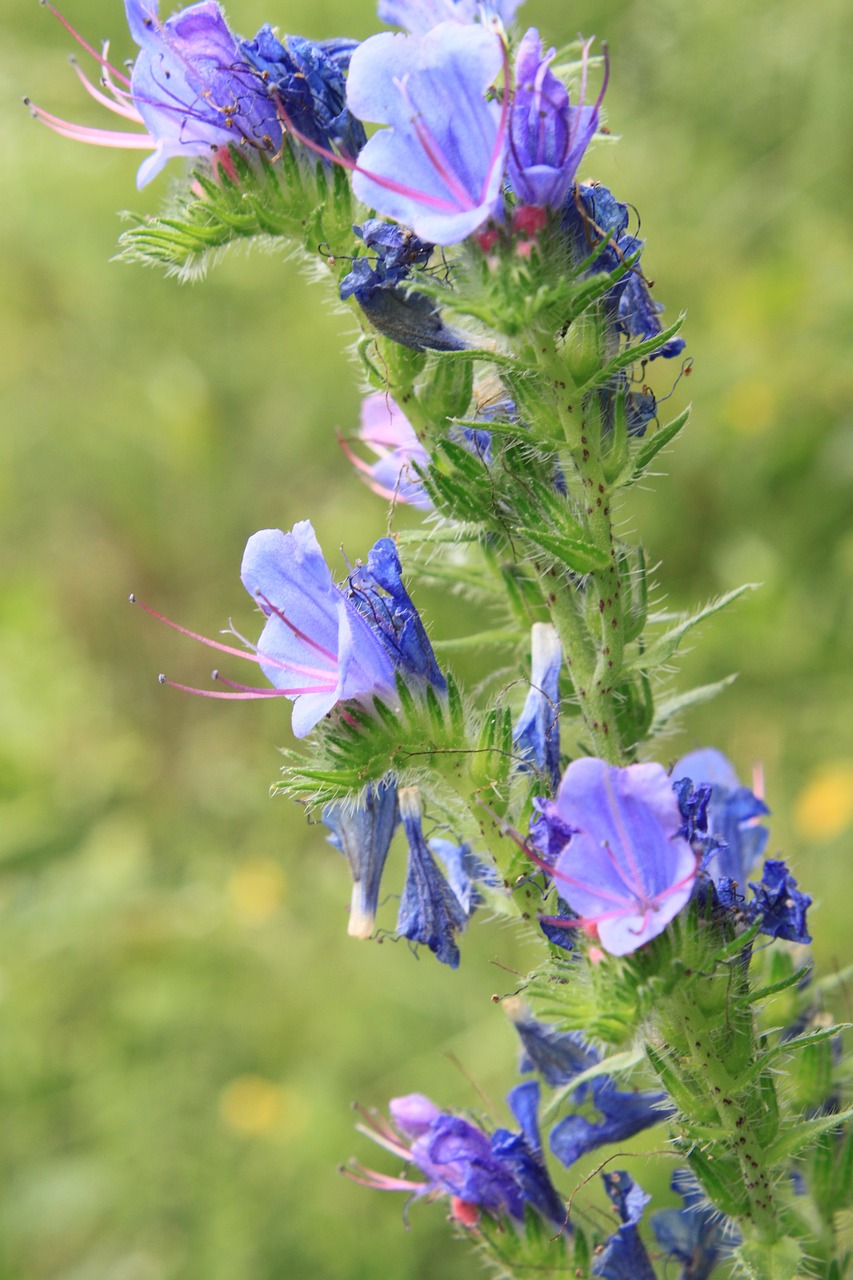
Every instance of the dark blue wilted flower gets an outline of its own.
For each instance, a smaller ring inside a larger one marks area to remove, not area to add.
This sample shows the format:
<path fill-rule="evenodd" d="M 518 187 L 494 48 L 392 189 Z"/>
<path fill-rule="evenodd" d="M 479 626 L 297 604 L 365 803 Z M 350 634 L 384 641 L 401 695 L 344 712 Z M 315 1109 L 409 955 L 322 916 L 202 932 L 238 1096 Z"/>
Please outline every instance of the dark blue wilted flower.
<path fill-rule="evenodd" d="M 702 800 L 707 820 L 706 827 L 695 823 L 701 835 L 705 829 L 712 842 L 706 862 L 707 870 L 716 884 L 724 877 L 743 888 L 748 877 L 764 850 L 768 837 L 768 830 L 757 820 L 770 813 L 764 801 L 740 783 L 734 768 L 722 753 L 712 748 L 691 752 L 679 760 L 672 772 L 674 784 L 684 795 L 684 803 L 695 806 L 697 800 Z M 685 780 L 691 781 L 696 789 L 692 794 L 681 786 Z"/>
<path fill-rule="evenodd" d="M 697 870 L 696 858 L 689 843 L 679 834 L 682 822 L 680 809 L 666 772 L 660 764 L 640 764 L 619 768 L 591 757 L 574 760 L 565 772 L 554 801 L 540 802 L 533 836 L 539 848 L 547 841 L 548 856 L 544 858 L 558 889 L 588 932 L 597 934 L 603 948 L 616 956 L 628 954 L 660 933 L 689 900 Z"/>
<path fill-rule="evenodd" d="M 516 11 L 524 0 L 442 0 L 379 0 L 378 15 L 381 20 L 389 24 L 403 27 L 413 34 L 424 34 L 440 24 L 452 21 L 463 24 L 472 24 L 480 19 L 487 20 L 497 18 L 507 25 L 513 21 Z"/>
<path fill-rule="evenodd" d="M 767 859 L 764 864 L 761 883 L 749 883 L 755 897 L 746 905 L 745 911 L 749 918 L 761 920 L 761 931 L 772 937 L 800 943 L 810 943 L 812 939 L 807 931 L 806 912 L 812 901 L 811 897 L 798 890 L 796 881 L 789 871 L 783 860 Z"/>
<path fill-rule="evenodd" d="M 511 1091 L 508 1101 L 521 1126 L 520 1133 L 499 1129 L 491 1135 L 465 1119 L 442 1111 L 423 1095 L 413 1094 L 390 1101 L 391 1124 L 374 1112 L 364 1113 L 359 1130 L 407 1164 L 414 1164 L 426 1180 L 390 1177 L 355 1164 L 345 1171 L 355 1180 L 374 1189 L 406 1191 L 416 1198 L 433 1199 L 450 1196 L 452 1216 L 464 1226 L 475 1227 L 482 1213 L 499 1220 L 507 1218 L 523 1224 L 526 1206 L 531 1205 L 551 1223 L 566 1229 L 566 1211 L 551 1183 L 542 1157 L 535 1114 L 537 1099 L 535 1084 Z"/>
<path fill-rule="evenodd" d="M 328 839 L 346 858 L 349 863 L 353 884 L 348 930 L 350 937 L 369 938 L 374 931 L 382 874 L 392 838 L 399 819 L 397 805 L 396 787 L 393 781 L 376 783 L 368 785 L 356 803 L 340 801 L 329 804 L 323 809 L 322 822 L 332 831 Z"/>
<path fill-rule="evenodd" d="M 451 245 L 466 238 L 499 213 L 505 160 L 507 105 L 485 97 L 504 67 L 504 47 L 500 35 L 482 26 L 463 26 L 450 21 L 422 35 L 382 34 L 369 38 L 353 54 L 347 85 L 348 107 L 360 119 L 390 126 L 376 131 L 360 154 L 353 175 L 353 190 L 359 199 L 386 216 L 412 228 L 418 236 L 437 245 Z"/>
<path fill-rule="evenodd" d="M 406 677 L 428 682 L 442 692 L 446 690 L 446 681 L 439 668 L 421 619 L 403 584 L 401 564 L 394 541 L 384 537 L 375 543 L 368 556 L 367 564 L 358 566 L 350 575 L 348 581 L 348 596 L 358 613 L 369 622 L 397 668 Z"/>
<path fill-rule="evenodd" d="M 448 881 L 455 895 L 469 918 L 484 899 L 476 886 L 483 885 L 493 889 L 501 888 L 503 883 L 495 868 L 484 863 L 471 849 L 469 845 L 434 836 L 428 842 L 428 847 L 444 866 Z"/>
<path fill-rule="evenodd" d="M 658 316 L 662 307 L 652 299 L 639 267 L 639 258 L 644 242 L 628 232 L 629 210 L 627 205 L 615 199 L 609 189 L 597 183 L 575 185 L 569 192 L 564 203 L 561 224 L 570 244 L 575 262 L 579 266 L 599 248 L 598 256 L 588 269 L 592 274 L 611 273 L 631 262 L 631 267 L 608 291 L 606 301 L 616 332 L 629 338 L 643 341 L 653 338 L 663 330 Z M 675 337 L 665 343 L 647 358 L 672 357 L 681 353 L 686 345 L 683 339 Z"/>
<path fill-rule="evenodd" d="M 606 1190 L 623 1223 L 606 1242 L 602 1251 L 593 1262 L 592 1274 L 604 1280 L 656 1280 L 656 1275 L 637 1228 L 645 1207 L 650 1198 L 626 1171 L 602 1174 Z"/>
<path fill-rule="evenodd" d="M 510 184 L 521 205 L 557 208 L 563 203 L 581 160 L 598 127 L 600 107 L 607 81 L 594 105 L 571 105 L 567 88 L 551 71 L 549 65 L 555 54 L 554 48 L 544 55 L 538 31 L 531 27 L 522 39 L 517 52 L 509 131 L 508 174 Z M 582 85 L 585 87 L 589 47 L 587 43 L 583 48 Z"/>
<path fill-rule="evenodd" d="M 156 176 L 170 158 L 215 155 L 227 172 L 234 174 L 226 150 L 232 145 L 272 155 L 280 148 L 283 134 L 277 108 L 260 76 L 241 50 L 240 40 L 230 31 L 220 6 L 212 0 L 202 0 L 161 21 L 156 0 L 124 0 L 131 35 L 140 48 L 129 78 L 96 52 L 69 27 L 76 39 L 100 64 L 105 95 L 78 68 L 78 76 L 92 96 L 115 115 L 145 126 L 146 134 L 73 125 L 33 106 L 35 116 L 64 136 L 102 146 L 147 150 L 154 152 L 141 165 L 136 179 L 140 188 Z"/>
<path fill-rule="evenodd" d="M 455 936 L 467 926 L 469 913 L 439 869 L 423 835 L 420 797 L 417 787 L 407 787 L 399 791 L 399 809 L 409 846 L 406 880 L 400 902 L 397 924 L 397 933 L 413 942 L 424 944 L 434 953 L 439 961 L 453 968 L 458 967 L 460 956 Z"/>
<path fill-rule="evenodd" d="M 585 1112 L 565 1116 L 552 1129 L 549 1140 L 552 1153 L 568 1167 L 589 1152 L 607 1143 L 621 1142 L 674 1114 L 666 1105 L 666 1094 L 659 1091 L 618 1090 L 611 1075 L 604 1074 L 582 1083 L 572 1092 L 572 1105 Z M 522 1071 L 536 1070 L 552 1088 L 563 1088 L 575 1078 L 599 1064 L 602 1056 L 576 1032 L 560 1032 L 532 1017 L 521 1004 L 504 1001 L 523 1046 Z M 597 1110 L 600 1119 L 589 1119 L 590 1106 Z"/>
<path fill-rule="evenodd" d="M 464 335 L 446 325 L 433 300 L 417 290 L 417 275 L 428 263 L 434 247 L 406 228 L 376 219 L 368 219 L 354 230 L 363 240 L 370 254 L 353 258 L 350 270 L 340 283 L 340 296 L 343 301 L 353 296 L 366 317 L 380 333 L 413 350 L 463 350 L 469 345 Z"/>
<path fill-rule="evenodd" d="M 345 71 L 357 41 L 336 41 L 327 46 L 296 36 L 286 36 L 283 44 L 266 23 L 252 40 L 241 42 L 242 52 L 262 78 L 274 101 L 280 102 L 287 122 L 310 144 L 326 150 L 335 150 L 344 157 L 354 159 L 367 140 L 363 126 L 347 109 Z"/>
<path fill-rule="evenodd" d="M 555 628 L 550 624 L 534 623 L 531 632 L 532 652 L 530 686 L 526 701 L 513 732 L 513 742 L 517 752 L 522 758 L 522 768 L 533 767 L 550 780 L 552 788 L 556 792 L 560 776 L 560 757 L 559 724 L 560 698 L 559 680 L 562 655 L 560 642 Z"/>
<path fill-rule="evenodd" d="M 671 1182 L 672 1188 L 683 1200 L 683 1209 L 671 1208 L 654 1213 L 650 1220 L 659 1248 L 682 1264 L 679 1280 L 707 1280 L 717 1263 L 739 1243 L 739 1235 L 721 1214 L 711 1206 L 692 1174 L 684 1169 L 675 1171 Z"/>

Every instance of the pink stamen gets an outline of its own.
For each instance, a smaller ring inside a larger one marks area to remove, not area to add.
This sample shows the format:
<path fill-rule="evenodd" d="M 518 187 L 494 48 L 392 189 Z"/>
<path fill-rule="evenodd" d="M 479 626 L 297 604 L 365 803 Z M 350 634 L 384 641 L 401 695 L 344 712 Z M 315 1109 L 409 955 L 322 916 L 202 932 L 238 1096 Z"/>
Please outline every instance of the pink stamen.
<path fill-rule="evenodd" d="M 501 105 L 501 112 L 496 137 L 485 180 L 480 195 L 480 203 L 484 203 L 493 175 L 493 171 L 503 155 L 503 145 L 506 134 L 511 92 L 511 71 L 506 43 L 502 38 L 498 37 L 501 41 L 504 76 L 504 92 Z"/>
<path fill-rule="evenodd" d="M 330 691 L 327 686 L 308 687 L 284 689 L 260 689 L 242 692 L 230 692 L 200 689 L 173 681 L 162 674 L 157 678 L 159 683 L 181 691 L 208 698 L 224 700 L 252 700 L 326 692 Z"/>
<path fill-rule="evenodd" d="M 61 136 L 99 146 L 129 149 L 143 149 L 150 150 L 156 146 L 155 138 L 148 134 L 138 134 L 93 128 L 74 124 L 54 116 L 32 103 L 30 99 L 25 98 L 24 103 L 28 106 L 35 117 Z"/>
<path fill-rule="evenodd" d="M 215 681 L 236 690 L 257 695 L 266 696 L 271 692 L 267 687 L 248 686 L 228 679 L 215 669 L 210 677 Z M 313 689 L 304 689 L 299 692 L 331 692 L 336 688 L 336 684 L 330 682 L 324 686 Z M 276 693 L 293 691 L 276 690 L 271 691 Z"/>
<path fill-rule="evenodd" d="M 96 101 L 110 111 L 136 123 L 143 124 L 142 118 L 138 111 L 100 92 L 83 71 L 76 60 L 72 57 L 71 64 L 77 76 L 87 93 Z"/>
<path fill-rule="evenodd" d="M 287 131 L 310 150 L 334 163 L 351 171 L 360 173 L 383 188 L 413 199 L 440 212 L 459 213 L 458 206 L 452 202 L 415 189 L 367 170 L 349 158 L 335 153 L 310 139 L 296 128 L 290 119 L 278 94 L 273 94 L 280 118 Z"/>
<path fill-rule="evenodd" d="M 47 0 L 39 0 L 68 32 L 77 43 L 83 48 L 101 65 L 112 75 L 122 82 L 129 88 L 131 80 L 105 60 L 105 57 L 97 52 L 71 25 L 65 17 Z"/>

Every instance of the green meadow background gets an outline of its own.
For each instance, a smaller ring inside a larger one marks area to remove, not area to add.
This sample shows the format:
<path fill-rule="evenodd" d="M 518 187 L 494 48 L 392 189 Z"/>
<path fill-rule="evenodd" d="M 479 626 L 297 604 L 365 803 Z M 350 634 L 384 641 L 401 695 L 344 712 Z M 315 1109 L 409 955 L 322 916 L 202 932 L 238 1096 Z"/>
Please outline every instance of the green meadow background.
<path fill-rule="evenodd" d="M 511 932 L 471 925 L 456 974 L 400 944 L 359 944 L 346 938 L 347 868 L 296 806 L 267 797 L 290 720 L 282 703 L 207 703 L 158 686 L 157 672 L 204 685 L 212 655 L 126 605 L 130 590 L 200 633 L 257 626 L 237 572 L 250 533 L 310 516 L 331 559 L 342 543 L 353 558 L 385 531 L 386 509 L 353 475 L 334 438 L 357 423 L 358 371 L 343 352 L 353 328 L 322 288 L 276 254 L 234 252 L 196 286 L 112 261 L 122 210 L 157 211 L 175 172 L 136 192 L 138 154 L 99 150 L 60 139 L 28 118 L 22 93 L 63 117 L 111 126 L 85 97 L 65 59 L 72 42 L 36 0 L 4 0 L 0 46 L 0 253 L 0 1179 L 0 1280 L 463 1280 L 478 1267 L 449 1237 L 442 1207 L 415 1206 L 404 1229 L 400 1199 L 365 1191 L 336 1172 L 352 1153 L 391 1172 L 394 1164 L 352 1131 L 351 1099 L 378 1106 L 395 1094 L 422 1090 L 446 1105 L 502 1108 L 514 1071 L 513 1031 L 489 997 L 508 992 L 532 956 Z M 652 490 L 636 493 L 624 522 L 643 537 L 670 605 L 687 606 L 749 579 L 763 588 L 705 627 L 678 675 L 682 687 L 741 672 L 736 685 L 660 746 L 661 759 L 711 742 L 728 752 L 746 778 L 760 762 L 773 815 L 771 842 L 814 898 L 815 955 L 824 971 L 849 959 L 853 785 L 851 666 L 853 654 L 853 312 L 851 231 L 851 12 L 848 0 L 573 0 L 530 0 L 522 15 L 555 42 L 593 33 L 611 45 L 610 126 L 622 141 L 597 148 L 583 168 L 640 210 L 648 271 L 671 316 L 685 307 L 693 368 L 666 406 L 695 405 L 691 427 Z M 247 36 L 267 19 L 306 36 L 369 35 L 378 25 L 366 0 L 293 3 L 272 12 L 258 0 L 233 0 L 228 17 Z M 118 0 L 64 0 L 68 18 L 95 43 L 111 36 L 116 60 L 133 54 Z M 436 638 L 478 626 L 463 604 L 414 588 Z M 493 653 L 458 667 L 469 685 L 490 671 Z M 404 854 L 397 849 L 388 889 L 399 892 Z M 674 375 L 661 369 L 655 385 L 665 395 Z"/>

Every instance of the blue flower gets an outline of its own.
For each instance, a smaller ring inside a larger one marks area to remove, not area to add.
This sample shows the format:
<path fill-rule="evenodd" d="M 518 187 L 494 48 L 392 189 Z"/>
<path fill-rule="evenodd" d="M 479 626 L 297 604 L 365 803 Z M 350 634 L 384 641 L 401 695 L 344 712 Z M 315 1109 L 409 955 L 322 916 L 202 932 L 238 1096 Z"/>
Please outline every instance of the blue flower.
<path fill-rule="evenodd" d="M 368 620 L 395 665 L 405 677 L 427 682 L 443 693 L 448 686 L 439 668 L 421 619 L 402 582 L 401 565 L 394 541 L 384 537 L 375 543 L 368 556 L 367 565 L 359 565 L 348 578 L 348 595 L 358 613 Z"/>
<path fill-rule="evenodd" d="M 423 835 L 420 799 L 417 787 L 407 787 L 399 792 L 399 809 L 409 846 L 407 872 L 397 920 L 397 933 L 411 941 L 425 945 L 434 953 L 439 961 L 453 968 L 458 967 L 460 956 L 455 934 L 465 929 L 468 919 L 468 912 L 438 868 Z"/>
<path fill-rule="evenodd" d="M 244 586 L 268 618 L 256 649 L 259 664 L 270 684 L 294 702 L 292 725 L 295 736 L 304 737 L 337 703 L 355 700 L 370 708 L 375 695 L 397 706 L 395 667 L 380 632 L 369 624 L 333 581 L 310 522 L 302 520 L 287 534 L 277 530 L 264 530 L 249 538 L 240 572 Z"/>
<path fill-rule="evenodd" d="M 607 243 L 589 269 L 592 274 L 613 272 L 633 259 L 632 268 L 607 292 L 606 301 L 616 333 L 645 342 L 663 331 L 658 315 L 663 308 L 651 298 L 647 284 L 640 271 L 638 255 L 643 247 L 643 241 L 628 233 L 629 213 L 627 205 L 615 199 L 609 189 L 597 182 L 572 187 L 564 203 L 561 224 L 571 246 L 574 259 L 578 265 L 586 260 L 604 239 Z M 682 353 L 685 341 L 677 336 L 662 345 L 647 358 L 670 358 Z"/>
<path fill-rule="evenodd" d="M 352 937 L 367 938 L 373 933 L 382 874 L 392 838 L 399 819 L 395 783 L 382 781 L 375 785 L 369 784 L 356 804 L 346 801 L 329 804 L 323 809 L 322 820 L 332 833 L 327 839 L 347 858 L 353 882 L 348 932 Z"/>
<path fill-rule="evenodd" d="M 448 881 L 455 895 L 469 918 L 484 899 L 477 888 L 478 883 L 496 889 L 502 886 L 502 882 L 495 868 L 486 864 L 465 844 L 434 836 L 428 842 L 428 847 L 444 866 Z"/>
<path fill-rule="evenodd" d="M 381 20 L 389 24 L 403 27 L 414 34 L 424 34 L 437 25 L 450 21 L 466 24 L 471 24 L 480 19 L 496 18 L 508 25 L 514 20 L 515 14 L 523 0 L 489 0 L 485 3 L 480 0 L 379 0 L 378 15 Z"/>
<path fill-rule="evenodd" d="M 607 1241 L 593 1264 L 592 1274 L 605 1280 L 656 1280 L 656 1275 L 638 1231 L 637 1225 L 650 1198 L 628 1174 L 622 1171 L 602 1174 L 606 1190 L 623 1224 Z"/>
<path fill-rule="evenodd" d="M 563 897 L 577 914 L 583 927 L 596 933 L 604 949 L 615 955 L 626 955 L 660 933 L 690 898 L 697 868 L 694 852 L 679 833 L 683 818 L 666 772 L 660 764 L 642 764 L 619 768 L 591 757 L 572 761 L 562 778 L 555 802 L 540 804 L 541 821 L 556 836 L 555 859 L 545 859 Z M 568 830 L 569 838 L 558 848 Z"/>
<path fill-rule="evenodd" d="M 417 436 L 407 417 L 387 393 L 377 392 L 364 397 L 361 408 L 361 421 L 357 439 L 376 454 L 376 461 L 369 463 L 353 452 L 346 441 L 341 441 L 342 447 L 352 463 L 365 477 L 372 490 L 389 501 L 407 504 L 421 510 L 431 510 L 433 506 L 415 469 L 425 470 L 429 462 L 429 455 Z"/>
<path fill-rule="evenodd" d="M 599 1114 L 600 1120 L 591 1120 L 587 1114 L 567 1115 L 552 1128 L 549 1140 L 552 1153 L 568 1167 L 589 1152 L 606 1143 L 622 1142 L 674 1113 L 666 1104 L 666 1095 L 658 1091 L 618 1091 L 611 1075 L 601 1075 L 579 1085 L 572 1095 L 573 1106 L 587 1110 L 591 1105 Z M 557 1031 L 533 1018 L 521 1006 L 504 1003 L 524 1047 L 521 1071 L 534 1069 L 554 1088 L 563 1087 L 601 1061 L 601 1054 L 586 1043 L 578 1033 Z"/>
<path fill-rule="evenodd" d="M 358 256 L 353 258 L 350 271 L 340 283 L 340 296 L 343 301 L 353 296 L 370 323 L 385 336 L 414 350 L 463 350 L 468 344 L 465 337 L 445 324 L 435 303 L 416 288 L 416 273 L 428 264 L 434 246 L 418 237 L 409 229 L 375 219 L 369 219 L 354 229 L 374 256 Z"/>
<path fill-rule="evenodd" d="M 764 801 L 740 783 L 733 767 L 723 754 L 713 749 L 702 749 L 680 758 L 671 775 L 677 788 L 686 780 L 690 780 L 697 789 L 692 799 L 688 801 L 689 791 L 684 792 L 685 802 L 695 804 L 697 799 L 703 798 L 703 808 L 706 812 L 706 827 L 698 823 L 700 833 L 705 829 L 712 842 L 707 861 L 712 879 L 717 883 L 724 877 L 743 888 L 750 873 L 763 852 L 768 838 L 768 829 L 757 822 L 759 818 L 770 813 Z"/>
<path fill-rule="evenodd" d="M 676 1258 L 683 1265 L 679 1280 L 707 1280 L 716 1265 L 739 1241 L 738 1233 L 708 1202 L 697 1182 L 687 1170 L 677 1170 L 672 1177 L 672 1189 L 682 1197 L 683 1209 L 670 1208 L 654 1213 L 650 1220 L 659 1248 L 665 1253 Z"/>
<path fill-rule="evenodd" d="M 558 207 L 563 203 L 583 155 L 598 127 L 600 106 L 604 88 L 594 106 L 570 105 L 567 88 L 550 70 L 549 65 L 555 54 L 553 47 L 544 57 L 539 33 L 532 27 L 527 31 L 518 48 L 515 67 L 515 85 L 511 109 L 509 133 L 508 172 L 510 184 L 521 204 L 540 207 Z M 585 79 L 589 45 L 585 45 L 583 51 L 583 83 Z"/>
<path fill-rule="evenodd" d="M 348 105 L 357 118 L 389 126 L 374 133 L 360 154 L 353 176 L 353 190 L 358 198 L 382 214 L 412 228 L 421 238 L 439 245 L 455 244 L 474 232 L 499 212 L 506 145 L 506 106 L 485 97 L 504 67 L 503 42 L 498 34 L 483 27 L 444 23 L 423 35 L 381 34 L 366 40 L 353 55 L 347 86 Z"/>
<path fill-rule="evenodd" d="M 233 145 L 271 155 L 279 150 L 283 136 L 277 108 L 255 68 L 245 57 L 239 40 L 230 30 L 216 0 L 202 0 L 161 21 L 156 0 L 124 0 L 131 35 L 140 48 L 129 78 L 100 55 L 69 27 L 76 40 L 100 63 L 104 94 L 78 68 L 78 76 L 92 96 L 115 115 L 145 126 L 145 134 L 74 125 L 33 106 L 34 115 L 61 135 L 96 145 L 154 151 L 141 165 L 136 178 L 140 188 L 154 178 L 170 158 L 212 155 L 233 178 L 235 174 L 226 149 Z"/>
<path fill-rule="evenodd" d="M 269 92 L 283 104 L 287 118 L 308 142 L 325 149 L 335 148 L 341 155 L 354 159 L 367 140 L 364 129 L 346 108 L 346 87 L 344 71 L 358 42 L 338 41 L 329 48 L 298 36 L 287 36 L 282 44 L 269 25 L 265 24 L 251 41 L 241 41 L 242 52 L 264 79 Z"/>
<path fill-rule="evenodd" d="M 555 628 L 549 624 L 535 623 L 532 628 L 532 654 L 530 687 L 526 701 L 513 732 L 513 742 L 525 768 L 532 765 L 550 780 L 552 789 L 556 791 L 560 776 L 559 716 L 560 708 L 560 695 L 559 682 L 562 653 L 559 639 Z"/>
<path fill-rule="evenodd" d="M 531 1081 L 515 1086 L 506 1098 L 521 1131 L 516 1133 L 501 1129 L 492 1134 L 491 1151 L 508 1166 L 524 1198 L 547 1220 L 567 1231 L 571 1231 L 566 1207 L 553 1186 L 543 1155 L 538 1119 L 540 1090 L 538 1082 Z"/>
<path fill-rule="evenodd" d="M 813 940 L 807 931 L 806 912 L 812 901 L 811 897 L 798 890 L 796 881 L 782 860 L 767 859 L 764 864 L 761 883 L 749 882 L 755 898 L 745 906 L 749 918 L 761 920 L 760 930 L 772 937 L 800 943 L 809 943 Z"/>

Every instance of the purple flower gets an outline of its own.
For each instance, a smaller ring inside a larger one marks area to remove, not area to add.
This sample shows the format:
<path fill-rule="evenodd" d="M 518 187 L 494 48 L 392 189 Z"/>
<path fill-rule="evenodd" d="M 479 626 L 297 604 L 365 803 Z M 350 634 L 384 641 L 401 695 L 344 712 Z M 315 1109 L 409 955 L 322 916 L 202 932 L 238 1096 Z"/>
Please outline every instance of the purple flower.
<path fill-rule="evenodd" d="M 356 938 L 367 938 L 373 933 L 382 874 L 392 838 L 399 820 L 397 806 L 396 785 L 392 782 L 380 782 L 375 785 L 369 784 L 355 805 L 347 801 L 328 804 L 323 811 L 322 820 L 332 833 L 328 839 L 346 858 L 349 863 L 353 884 L 348 933 Z"/>
<path fill-rule="evenodd" d="M 673 783 L 679 788 L 686 779 L 692 782 L 698 793 L 707 788 L 707 802 L 706 829 L 712 843 L 706 864 L 715 883 L 726 877 L 743 888 L 750 873 L 763 852 L 768 838 L 768 831 L 757 820 L 770 812 L 763 800 L 740 783 L 734 768 L 723 754 L 713 748 L 691 752 L 678 761 L 672 772 Z M 685 802 L 691 803 L 685 794 Z"/>
<path fill-rule="evenodd" d="M 354 159 L 367 140 L 363 127 L 346 108 L 345 72 L 357 41 L 337 41 L 329 48 L 298 36 L 287 36 L 282 44 L 269 25 L 263 25 L 253 40 L 240 42 L 243 53 L 262 76 L 271 95 L 280 98 L 289 119 L 309 142 L 321 148 L 335 148 L 341 155 Z"/>
<path fill-rule="evenodd" d="M 557 207 L 563 203 L 582 157 L 598 127 L 600 107 L 607 81 L 593 107 L 583 104 L 589 44 L 584 45 L 582 79 L 579 104 L 571 107 L 567 88 L 551 71 L 549 65 L 555 54 L 553 47 L 544 57 L 539 33 L 533 27 L 527 31 L 518 48 L 515 69 L 515 86 L 510 117 L 508 171 L 510 183 L 521 204 L 542 207 Z"/>
<path fill-rule="evenodd" d="M 739 1241 L 739 1233 L 709 1203 L 692 1174 L 683 1169 L 675 1171 L 671 1182 L 672 1188 L 683 1200 L 683 1209 L 672 1208 L 659 1211 L 653 1214 L 650 1220 L 659 1249 L 683 1263 L 679 1280 L 707 1280 L 716 1265 Z"/>
<path fill-rule="evenodd" d="M 465 1226 L 475 1226 L 482 1211 L 496 1219 L 508 1217 L 523 1224 L 528 1204 L 561 1228 L 567 1225 L 565 1208 L 552 1185 L 542 1156 L 535 1113 L 538 1100 L 538 1085 L 522 1085 L 510 1093 L 508 1101 L 521 1127 L 520 1133 L 499 1129 L 491 1135 L 462 1117 L 443 1112 L 424 1096 L 417 1093 L 390 1101 L 391 1124 L 375 1113 L 362 1113 L 364 1121 L 358 1130 L 406 1163 L 414 1165 L 426 1180 L 390 1177 L 357 1165 L 346 1171 L 357 1182 L 376 1189 L 406 1191 L 416 1198 L 450 1197 L 453 1217 Z"/>
<path fill-rule="evenodd" d="M 623 1223 L 607 1241 L 593 1264 L 592 1274 L 604 1280 L 656 1280 L 656 1275 L 638 1231 L 637 1225 L 650 1198 L 626 1171 L 602 1174 L 606 1191 Z"/>
<path fill-rule="evenodd" d="M 129 78 L 102 57 L 58 15 L 71 34 L 101 64 L 105 95 L 77 68 L 77 74 L 90 95 L 111 112 L 146 128 L 143 134 L 77 126 L 33 107 L 34 115 L 62 135 L 96 145 L 154 151 L 140 166 L 136 180 L 140 188 L 152 179 L 171 157 L 204 155 L 234 145 L 272 154 L 281 146 L 282 132 L 276 107 L 263 81 L 242 52 L 240 43 L 227 26 L 220 6 L 212 0 L 202 0 L 161 21 L 156 0 L 124 0 L 130 33 L 140 49 Z M 230 168 L 226 150 L 219 157 L 225 169 Z"/>
<path fill-rule="evenodd" d="M 513 732 L 513 742 L 524 763 L 523 767 L 533 766 L 549 779 L 553 790 L 557 788 L 560 776 L 559 763 L 559 720 L 560 700 L 559 679 L 562 654 L 559 639 L 555 628 L 549 624 L 535 623 L 532 628 L 532 655 L 530 689 L 521 714 Z"/>
<path fill-rule="evenodd" d="M 438 245 L 452 245 L 474 232 L 499 212 L 506 145 L 506 106 L 485 97 L 504 67 L 504 47 L 500 35 L 483 27 L 444 23 L 423 35 L 381 34 L 366 40 L 353 55 L 347 87 L 348 105 L 357 118 L 390 126 L 375 133 L 361 152 L 352 178 L 355 196 L 384 215 L 411 227 L 419 237 Z"/>
<path fill-rule="evenodd" d="M 411 941 L 425 945 L 434 953 L 439 961 L 453 968 L 458 968 L 460 957 L 456 934 L 464 929 L 468 920 L 468 912 L 438 868 L 423 835 L 419 791 L 414 786 L 399 791 L 399 809 L 409 846 L 409 854 L 406 877 L 397 920 L 397 933 Z"/>
<path fill-rule="evenodd" d="M 415 34 L 424 34 L 437 25 L 451 21 L 463 24 L 472 24 L 479 19 L 497 18 L 507 25 L 513 21 L 516 12 L 523 0 L 490 0 L 486 3 L 476 0 L 379 0 L 378 15 L 381 20 L 389 24 L 403 27 Z"/>
<path fill-rule="evenodd" d="M 365 397 L 362 401 L 358 439 L 375 454 L 376 460 L 372 463 L 365 461 L 350 449 L 345 441 L 340 442 L 352 464 L 365 476 L 370 489 L 390 501 L 408 504 L 422 510 L 431 510 L 433 506 L 413 465 L 425 471 L 429 463 L 429 455 L 417 436 L 408 419 L 388 393 L 376 392 Z"/>
<path fill-rule="evenodd" d="M 309 521 L 301 521 L 287 534 L 277 530 L 264 530 L 249 538 L 241 569 L 243 584 L 268 618 L 256 650 L 261 669 L 271 684 L 294 702 L 292 728 L 296 737 L 303 737 L 336 705 L 353 699 L 369 707 L 376 696 L 396 706 L 397 698 L 394 666 L 377 631 L 369 625 L 334 582 Z"/>
<path fill-rule="evenodd" d="M 642 764 L 619 768 L 592 757 L 575 760 L 566 770 L 554 802 L 539 802 L 543 821 L 561 845 L 550 870 L 561 893 L 587 930 L 595 930 L 604 949 L 615 955 L 626 955 L 660 933 L 689 899 L 697 869 L 693 849 L 680 834 L 682 816 L 665 769 L 660 764 Z"/>

